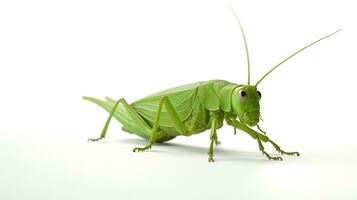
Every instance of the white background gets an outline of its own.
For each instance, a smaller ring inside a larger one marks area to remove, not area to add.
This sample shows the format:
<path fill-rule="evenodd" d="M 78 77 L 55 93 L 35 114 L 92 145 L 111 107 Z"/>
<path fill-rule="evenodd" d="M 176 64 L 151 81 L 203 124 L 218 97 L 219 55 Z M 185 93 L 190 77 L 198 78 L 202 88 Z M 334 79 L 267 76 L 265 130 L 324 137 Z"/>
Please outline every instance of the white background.
<path fill-rule="evenodd" d="M 232 128 L 225 127 L 218 131 L 222 144 L 215 149 L 216 163 L 208 163 L 209 133 L 205 133 L 186 138 L 180 137 L 165 144 L 156 145 L 150 152 L 132 154 L 132 148 L 145 145 L 145 141 L 122 132 L 117 122 L 112 123 L 106 141 L 98 143 L 87 143 L 86 138 L 98 136 L 108 114 L 98 107 L 81 99 L 82 95 L 98 97 L 110 96 L 114 98 L 124 97 L 130 102 L 156 91 L 191 82 L 214 79 L 223 79 L 238 83 L 246 83 L 246 63 L 243 45 L 238 26 L 223 0 L 179 0 L 93 1 L 68 0 L 60 1 L 0 1 L 0 199 L 219 199 L 356 199 L 357 135 L 355 128 L 356 104 L 356 68 L 357 36 L 355 6 L 349 1 L 327 1 L 317 0 L 285 1 L 281 0 L 263 1 L 232 1 L 234 8 L 238 11 L 246 31 L 251 57 L 253 82 L 289 54 L 316 39 L 341 28 L 341 32 L 296 56 L 262 82 L 259 89 L 262 93 L 261 110 L 264 121 L 262 125 L 270 137 L 287 150 L 296 150 L 302 153 L 300 157 L 283 157 L 283 162 L 269 161 L 259 153 L 256 141 L 241 132 L 234 136 Z M 274 153 L 273 149 L 267 144 L 268 151 Z"/>

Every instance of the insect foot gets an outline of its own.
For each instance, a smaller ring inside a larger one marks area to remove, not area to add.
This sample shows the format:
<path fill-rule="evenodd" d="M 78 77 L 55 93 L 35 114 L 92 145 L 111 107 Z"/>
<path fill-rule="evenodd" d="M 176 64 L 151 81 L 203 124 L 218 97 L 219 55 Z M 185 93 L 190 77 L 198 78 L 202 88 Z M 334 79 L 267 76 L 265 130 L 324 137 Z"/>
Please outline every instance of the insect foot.
<path fill-rule="evenodd" d="M 269 155 L 269 154 L 264 151 L 261 152 L 270 160 L 277 160 L 281 161 L 284 160 L 280 157 L 273 157 Z"/>
<path fill-rule="evenodd" d="M 133 149 L 133 152 L 141 152 L 151 149 L 151 145 L 147 145 L 149 146 L 142 147 L 138 147 Z"/>
<path fill-rule="evenodd" d="M 214 162 L 213 155 L 213 150 L 209 150 L 208 154 L 209 156 L 208 162 L 209 161 L 210 162 Z"/>
<path fill-rule="evenodd" d="M 277 151 L 283 155 L 286 154 L 284 155 L 296 156 L 300 156 L 299 152 L 286 152 L 282 150 Z"/>
<path fill-rule="evenodd" d="M 104 138 L 99 137 L 101 138 L 90 138 L 86 141 L 91 142 L 96 142 L 101 140 Z"/>
<path fill-rule="evenodd" d="M 214 160 L 212 156 L 209 156 L 208 162 L 209 161 L 210 162 L 214 162 Z"/>
<path fill-rule="evenodd" d="M 299 156 L 301 155 L 297 152 L 286 152 L 279 147 L 276 143 L 270 140 L 268 141 L 273 145 L 277 152 L 278 152 L 283 155 L 285 154 L 286 155 L 295 156 Z"/>

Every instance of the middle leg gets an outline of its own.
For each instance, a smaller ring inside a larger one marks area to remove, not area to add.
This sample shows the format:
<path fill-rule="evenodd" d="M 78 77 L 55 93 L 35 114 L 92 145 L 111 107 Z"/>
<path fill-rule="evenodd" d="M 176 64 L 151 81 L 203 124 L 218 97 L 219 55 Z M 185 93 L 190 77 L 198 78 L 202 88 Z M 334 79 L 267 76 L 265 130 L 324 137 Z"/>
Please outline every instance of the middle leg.
<path fill-rule="evenodd" d="M 208 153 L 209 157 L 209 162 L 214 162 L 213 155 L 213 148 L 215 142 L 216 146 L 218 141 L 217 138 L 217 130 L 216 132 L 217 126 L 216 128 L 217 124 L 217 120 L 215 119 L 213 119 L 211 123 L 211 129 L 210 140 L 211 140 L 209 149 Z"/>

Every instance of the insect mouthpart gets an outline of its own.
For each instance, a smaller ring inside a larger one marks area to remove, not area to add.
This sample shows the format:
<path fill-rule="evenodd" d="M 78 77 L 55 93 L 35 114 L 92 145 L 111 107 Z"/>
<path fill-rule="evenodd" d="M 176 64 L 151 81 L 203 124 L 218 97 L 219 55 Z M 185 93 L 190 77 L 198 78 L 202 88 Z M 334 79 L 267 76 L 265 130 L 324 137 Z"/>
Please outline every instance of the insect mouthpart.
<path fill-rule="evenodd" d="M 247 124 L 247 125 L 252 127 L 253 126 L 257 125 L 259 123 L 260 111 L 258 110 L 256 111 L 248 112 L 244 112 L 243 117 L 242 115 L 242 119 L 243 123 Z"/>

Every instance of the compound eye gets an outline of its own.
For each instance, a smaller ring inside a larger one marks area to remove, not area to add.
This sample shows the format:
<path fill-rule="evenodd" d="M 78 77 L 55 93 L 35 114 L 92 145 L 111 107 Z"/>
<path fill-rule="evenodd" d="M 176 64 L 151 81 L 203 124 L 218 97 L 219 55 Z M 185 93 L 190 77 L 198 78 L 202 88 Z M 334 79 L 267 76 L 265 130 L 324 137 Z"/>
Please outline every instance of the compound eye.
<path fill-rule="evenodd" d="M 260 91 L 257 91 L 259 98 L 260 99 L 261 99 L 261 95 L 262 96 Z"/>
<path fill-rule="evenodd" d="M 242 90 L 240 92 L 240 97 L 242 100 L 246 100 L 247 99 L 247 95 L 246 91 Z"/>

